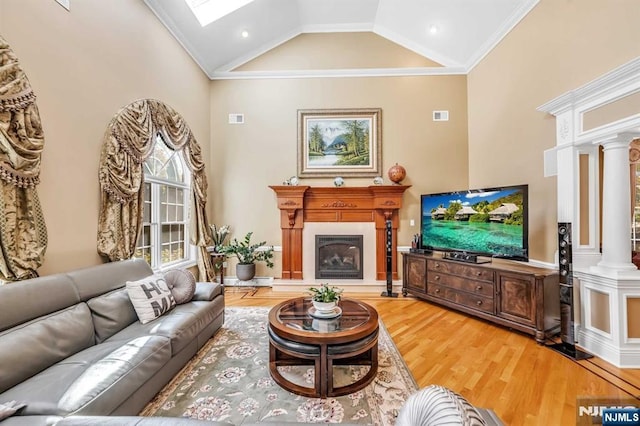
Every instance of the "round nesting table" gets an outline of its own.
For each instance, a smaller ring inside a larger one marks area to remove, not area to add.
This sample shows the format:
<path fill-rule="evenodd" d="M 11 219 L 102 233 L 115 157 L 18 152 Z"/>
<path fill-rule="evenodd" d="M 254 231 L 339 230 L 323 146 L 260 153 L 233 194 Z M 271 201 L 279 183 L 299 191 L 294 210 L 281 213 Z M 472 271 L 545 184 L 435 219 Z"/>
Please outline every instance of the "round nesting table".
<path fill-rule="evenodd" d="M 366 387 L 376 375 L 378 364 L 378 315 L 375 309 L 365 303 L 351 299 L 342 299 L 338 305 L 342 313 L 335 318 L 320 318 L 310 315 L 311 299 L 301 297 L 282 302 L 269 311 L 269 367 L 272 378 L 282 387 L 289 391 L 303 396 L 324 398 L 349 394 Z M 314 367 L 314 387 L 306 387 L 300 384 L 294 383 L 283 376 L 277 367 L 309 365 Z M 367 373 L 353 382 L 343 386 L 334 386 L 334 365 L 360 365 L 369 366 Z"/>

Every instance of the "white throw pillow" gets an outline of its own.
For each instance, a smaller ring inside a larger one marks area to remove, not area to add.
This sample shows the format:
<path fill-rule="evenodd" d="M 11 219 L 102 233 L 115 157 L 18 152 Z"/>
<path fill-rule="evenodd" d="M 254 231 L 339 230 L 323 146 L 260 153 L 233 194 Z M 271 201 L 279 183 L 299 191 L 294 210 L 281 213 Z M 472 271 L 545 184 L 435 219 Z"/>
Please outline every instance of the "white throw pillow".
<path fill-rule="evenodd" d="M 173 308 L 176 303 L 174 298 L 162 274 L 155 274 L 136 281 L 127 281 L 126 286 L 129 297 L 133 305 L 137 315 L 141 323 L 145 324 L 159 317 Z"/>

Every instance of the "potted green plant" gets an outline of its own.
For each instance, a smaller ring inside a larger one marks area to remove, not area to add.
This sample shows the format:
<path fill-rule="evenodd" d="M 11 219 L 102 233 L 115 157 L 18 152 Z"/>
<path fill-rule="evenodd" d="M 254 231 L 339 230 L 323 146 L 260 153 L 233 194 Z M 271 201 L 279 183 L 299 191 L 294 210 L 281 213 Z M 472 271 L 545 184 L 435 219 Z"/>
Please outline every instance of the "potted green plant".
<path fill-rule="evenodd" d="M 243 240 L 239 241 L 235 238 L 226 245 L 220 247 L 219 251 L 229 257 L 235 257 L 239 260 L 236 266 L 236 275 L 239 280 L 244 281 L 250 281 L 255 275 L 255 262 L 265 262 L 267 267 L 272 268 L 274 265 L 272 261 L 273 255 L 273 247 L 264 247 L 267 241 L 263 241 L 255 244 L 251 244 L 251 237 L 254 232 L 248 232 Z"/>
<path fill-rule="evenodd" d="M 316 310 L 322 312 L 329 312 L 335 309 L 336 304 L 340 299 L 343 289 L 336 287 L 329 287 L 327 283 L 322 283 L 319 288 L 311 287 L 308 290 L 312 297 L 312 303 Z"/>

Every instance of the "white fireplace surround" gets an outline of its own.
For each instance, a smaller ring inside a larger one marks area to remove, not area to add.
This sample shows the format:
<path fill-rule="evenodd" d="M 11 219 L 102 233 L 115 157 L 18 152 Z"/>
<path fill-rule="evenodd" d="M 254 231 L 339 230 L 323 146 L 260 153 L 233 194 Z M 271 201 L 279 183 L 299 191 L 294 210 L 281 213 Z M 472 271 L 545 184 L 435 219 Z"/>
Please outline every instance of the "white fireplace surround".
<path fill-rule="evenodd" d="M 373 222 L 365 223 L 356 223 L 342 222 L 338 223 L 328 222 L 311 222 L 305 224 L 303 231 L 303 276 L 309 278 L 308 282 L 312 284 L 319 284 L 322 282 L 330 282 L 335 281 L 335 285 L 358 284 L 375 282 L 375 263 L 376 259 L 375 246 L 375 226 Z M 363 235 L 363 279 L 340 279 L 336 280 L 322 279 L 315 279 L 315 258 L 316 254 L 315 239 L 315 235 Z"/>
<path fill-rule="evenodd" d="M 367 292 L 374 293 L 386 291 L 386 281 L 376 280 L 376 231 L 374 222 L 306 222 L 303 230 L 302 243 L 303 253 L 302 258 L 303 280 L 288 280 L 274 279 L 271 285 L 274 291 L 304 291 L 307 287 L 320 285 L 320 283 L 325 283 L 342 288 L 348 293 L 362 293 Z M 315 279 L 315 235 L 363 235 L 363 279 Z M 400 280 L 395 280 L 393 284 L 393 291 L 399 292 L 402 284 Z"/>

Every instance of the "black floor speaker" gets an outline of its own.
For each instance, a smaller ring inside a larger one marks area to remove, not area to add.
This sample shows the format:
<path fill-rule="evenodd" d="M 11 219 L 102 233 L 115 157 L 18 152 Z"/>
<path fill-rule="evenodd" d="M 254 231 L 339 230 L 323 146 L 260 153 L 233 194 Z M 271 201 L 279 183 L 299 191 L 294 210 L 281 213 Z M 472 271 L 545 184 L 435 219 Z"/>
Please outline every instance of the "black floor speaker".
<path fill-rule="evenodd" d="M 392 290 L 392 249 L 393 245 L 392 242 L 392 224 L 391 220 L 386 220 L 386 239 L 385 243 L 386 253 L 386 291 L 381 292 L 381 296 L 386 297 L 398 297 L 398 293 L 394 293 Z"/>
<path fill-rule="evenodd" d="M 574 316 L 573 277 L 571 223 L 561 221 L 558 225 L 559 274 L 560 314 L 560 333 L 561 343 L 550 345 L 550 348 L 559 352 L 564 355 L 573 359 L 585 359 L 593 356 L 576 348 Z"/>

